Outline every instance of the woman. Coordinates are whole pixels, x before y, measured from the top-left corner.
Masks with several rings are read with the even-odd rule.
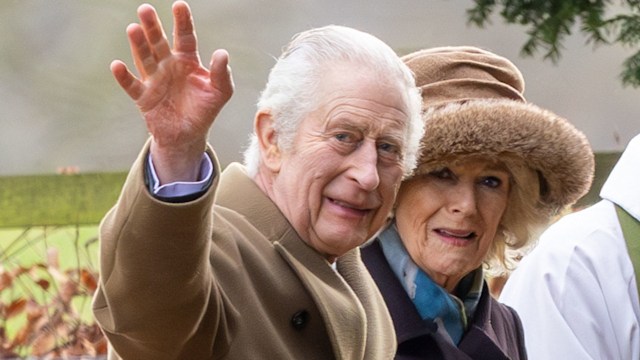
[[[417,83],[422,88],[425,131],[417,168],[413,175],[403,181],[399,191],[393,219],[388,227],[372,242],[362,249],[363,259],[383,294],[394,322],[398,344],[396,359],[526,359],[521,321],[515,312],[492,298],[484,278],[486,272],[503,273],[510,268],[516,251],[529,245],[553,217],[588,191],[594,171],[593,154],[585,136],[562,118],[526,102],[523,96],[524,84],[521,73],[509,60],[474,47],[447,47],[419,51],[403,58],[415,74]]]

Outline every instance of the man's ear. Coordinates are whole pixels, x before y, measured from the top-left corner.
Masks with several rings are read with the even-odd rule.
[[[274,118],[268,110],[261,110],[256,113],[254,123],[255,129],[261,153],[261,159],[263,164],[273,173],[278,173],[281,167],[282,155],[277,143],[277,134],[274,128]]]

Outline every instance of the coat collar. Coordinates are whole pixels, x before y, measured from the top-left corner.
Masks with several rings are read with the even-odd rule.
[[[398,344],[416,337],[432,334],[436,331],[436,325],[432,323],[428,323],[423,321],[406,291],[396,276],[387,262],[379,242],[375,241],[362,249],[363,261],[380,289],[394,323],[394,327],[398,341]]]
[[[491,320],[492,308],[492,299],[488,291],[488,286],[484,286],[476,310],[474,317],[471,321],[468,329],[457,348],[466,353],[474,354],[474,359],[481,360],[490,360],[509,359],[498,345],[498,341],[496,333]],[[476,349],[484,349],[480,352]]]
[[[494,359],[495,360],[508,359],[497,344],[497,337],[491,322],[492,303],[487,286],[483,286],[482,294],[474,316],[458,347],[446,340],[437,330],[437,325],[423,321],[407,293],[391,269],[378,242],[374,241],[362,249],[362,259],[378,285],[385,300],[394,323],[399,350],[404,344],[423,337],[422,344],[435,344],[426,346],[436,346],[442,354],[446,354],[443,359],[471,359],[468,354],[473,354],[473,359],[484,360]]]
[[[281,238],[293,230],[291,226],[278,208],[246,173],[244,166],[238,163],[231,163],[223,172],[220,178],[215,200],[216,204],[233,210],[248,219],[251,224],[261,233],[270,240],[273,241]]]
[[[277,207],[264,193],[247,174],[243,166],[237,163],[232,163],[223,172],[217,194],[216,203],[234,210],[244,217],[260,232],[271,241],[275,249],[296,273],[313,298],[324,320],[330,338],[337,358],[344,359],[364,359],[367,334],[367,315],[360,299],[367,298],[369,290],[356,287],[361,278],[356,272],[350,272],[351,266],[336,266],[341,276],[331,268],[330,263],[303,241]],[[345,259],[355,256],[359,259],[359,253],[357,249],[351,254],[345,255]],[[360,290],[357,294],[354,288]]]

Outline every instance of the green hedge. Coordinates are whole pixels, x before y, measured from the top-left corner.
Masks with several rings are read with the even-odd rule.
[[[0,177],[0,227],[24,227],[46,225],[72,225],[97,224],[109,209],[115,204],[126,177],[126,173],[84,173],[69,175],[41,175]]]
[[[115,204],[122,186],[126,177],[126,173],[85,173],[70,175],[43,175],[0,177],[0,228],[15,227],[24,227],[44,225],[75,225],[98,224],[106,212]],[[596,153],[596,170],[594,182],[590,191],[576,205],[580,207],[586,206],[598,201],[600,188],[620,156],[620,152]]]

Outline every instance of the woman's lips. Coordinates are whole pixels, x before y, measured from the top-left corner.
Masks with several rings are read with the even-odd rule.
[[[434,231],[440,235],[448,237],[451,237],[459,239],[470,240],[474,238],[475,238],[475,232],[471,231],[457,230],[445,229],[439,228],[441,229],[435,229]]]

